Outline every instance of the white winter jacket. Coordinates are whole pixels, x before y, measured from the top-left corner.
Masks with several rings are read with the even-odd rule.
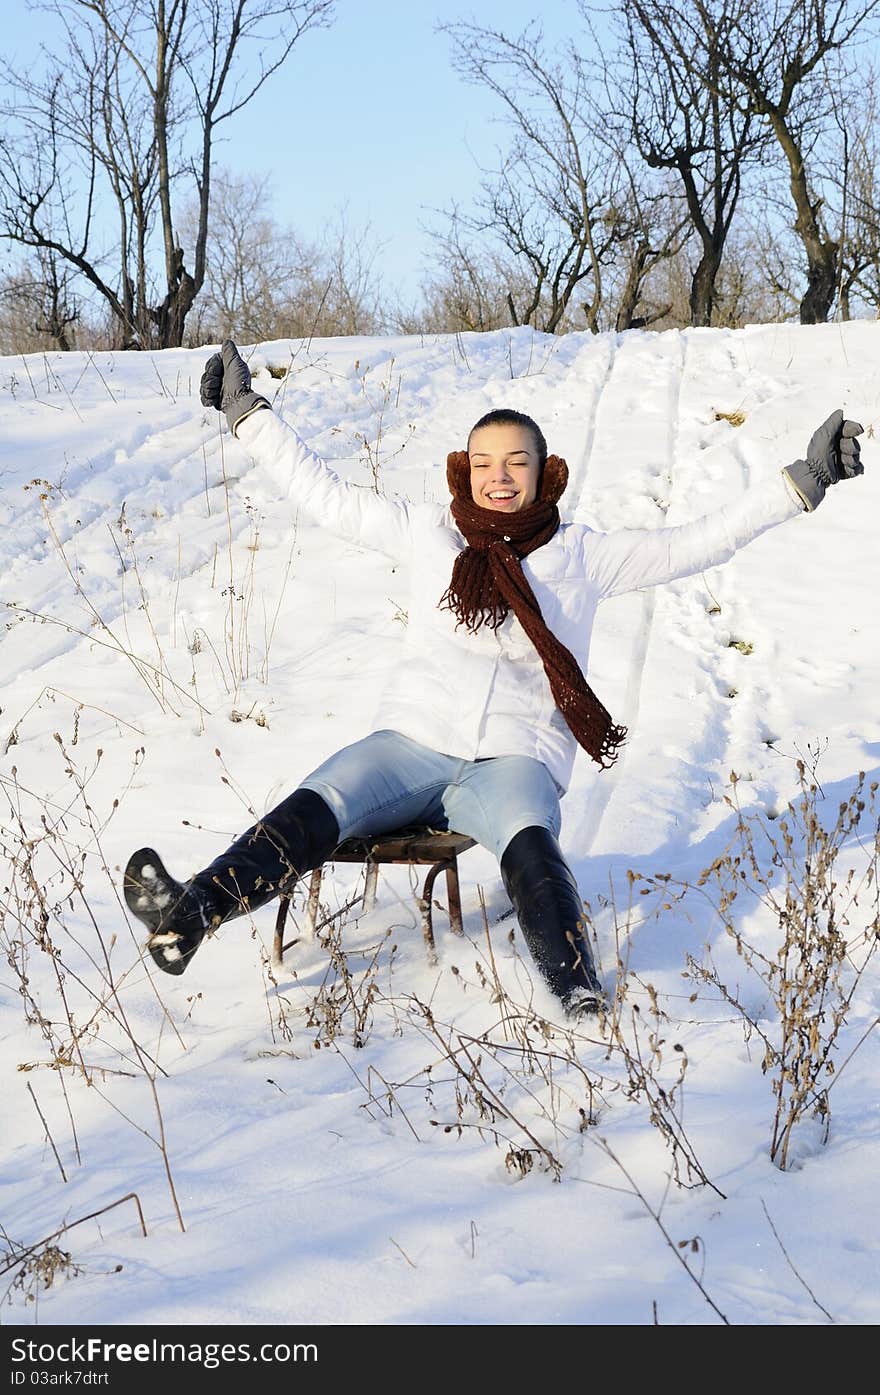
[[[569,783],[578,744],[555,705],[540,657],[512,612],[496,632],[484,626],[475,634],[457,627],[453,614],[437,605],[448,586],[456,554],[467,545],[447,506],[392,501],[341,480],[272,410],[261,409],[239,422],[236,435],[285,498],[319,524],[352,542],[382,551],[407,567],[410,583],[405,663],[396,668],[380,701],[375,728],[394,729],[435,750],[469,759],[510,754],[534,756],[547,766],[562,793]],[[525,558],[522,565],[547,625],[575,657],[586,677],[592,630],[598,604],[606,598],[694,574],[729,560],[738,549],[769,528],[802,512],[802,504],[790,494],[781,475],[750,489],[738,500],[684,526],[602,533],[580,524],[562,523],[551,540]]]

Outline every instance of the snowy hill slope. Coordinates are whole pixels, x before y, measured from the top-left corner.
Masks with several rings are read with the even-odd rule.
[[[133,848],[151,842],[181,878],[200,868],[334,749],[366,733],[406,618],[404,581],[387,559],[352,547],[279,507],[258,468],[197,399],[206,350],[0,359],[0,508],[4,618],[0,670],[4,970],[0,978],[0,1225],[22,1247],[136,1191],[150,1232],[143,1238],[129,1202],[64,1235],[73,1268],[44,1289],[22,1269],[1,1323],[636,1323],[675,1322],[796,1323],[877,1321],[876,1106],[878,975],[873,959],[859,976],[877,887],[850,908],[850,953],[839,969],[851,998],[835,1055],[838,1066],[827,1145],[812,1124],[799,1128],[786,1172],[768,1159],[775,1105],[760,1036],[778,1041],[778,1013],[760,964],[773,962],[780,928],[767,900],[744,890],[731,923],[766,958],[749,960],[703,895],[665,902],[657,874],[692,882],[732,844],[731,782],[758,835],[757,874],[780,876],[769,840],[799,788],[798,759],[817,783],[817,812],[831,826],[864,771],[866,790],[880,771],[878,569],[880,374],[876,324],[551,338],[523,330],[481,336],[277,342],[253,350],[254,382],[342,476],[417,500],[445,498],[445,460],[483,411],[506,404],[532,414],[571,470],[562,512],[603,529],[675,525],[710,511],[803,453],[810,433],[835,406],[864,423],[864,478],[835,487],[818,512],[773,529],[713,573],[606,602],[595,632],[590,683],[630,735],[622,761],[600,776],[582,754],[563,804],[563,844],[591,910],[605,983],[625,982],[616,1039],[570,1040],[503,918],[484,931],[508,906],[491,855],[475,848],[460,863],[468,941],[453,942],[438,911],[439,965],[426,964],[407,868],[383,872],[376,910],[347,918],[329,978],[327,947],[302,940],[276,970],[269,962],[273,912],[223,927],[182,979],[158,981],[120,904],[120,870]],[[868,797],[861,824],[842,836],[835,876],[865,877],[877,815]],[[672,1100],[670,1132],[651,1120],[651,1082],[634,1085],[643,1051]],[[339,866],[324,878],[327,914],[355,893],[358,870]],[[729,996],[688,971],[688,956],[719,969]],[[530,1003],[549,1026],[510,1013],[509,1003]],[[700,1235],[686,1270],[677,1243]]]

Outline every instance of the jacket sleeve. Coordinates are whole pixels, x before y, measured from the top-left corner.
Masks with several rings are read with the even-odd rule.
[[[602,534],[588,534],[585,540],[585,570],[604,598],[689,576],[726,562],[742,547],[770,528],[803,512],[803,505],[789,490],[781,474],[749,489],[737,500],[682,526],[649,530],[626,529]]]
[[[411,543],[410,507],[405,503],[384,498],[368,488],[361,488],[339,478],[273,410],[260,409],[239,422],[236,435],[259,466],[280,498],[289,500],[293,507],[303,511],[312,521],[351,542],[380,551],[394,558],[403,557]]]

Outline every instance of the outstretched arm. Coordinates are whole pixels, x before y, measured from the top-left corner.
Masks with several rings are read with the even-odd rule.
[[[863,473],[857,437],[863,429],[858,423],[844,420],[842,411],[835,411],[811,437],[806,458],[784,468],[780,475],[748,490],[740,499],[686,525],[652,530],[623,530],[586,537],[585,566],[604,598],[698,573],[728,561],[738,550],[766,530],[806,510],[813,512],[832,483]]]
[[[406,553],[410,539],[410,522],[407,505],[382,498],[371,490],[361,489],[342,480],[272,410],[268,400],[252,390],[250,370],[232,340],[226,340],[219,354],[212,355],[205,367],[200,386],[201,402],[223,412],[231,430],[270,477],[281,498],[286,498],[319,525],[357,544],[373,548],[396,558]]]

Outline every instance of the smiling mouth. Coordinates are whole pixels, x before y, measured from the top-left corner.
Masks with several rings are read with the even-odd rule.
[[[488,494],[488,499],[499,502],[505,502],[517,497],[517,491],[495,491]]]

